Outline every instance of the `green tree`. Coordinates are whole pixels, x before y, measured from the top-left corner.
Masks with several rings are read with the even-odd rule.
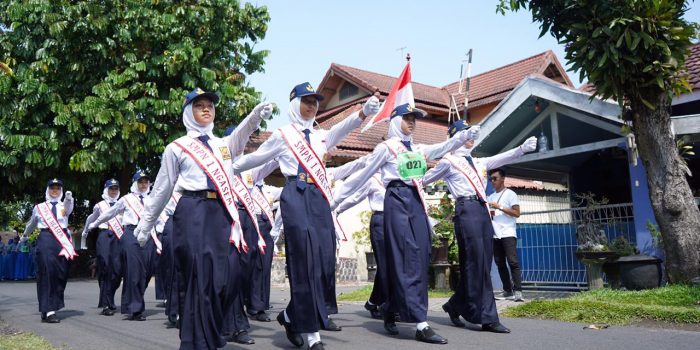
[[[77,198],[96,197],[105,178],[116,176],[125,184],[123,191],[128,189],[131,174],[137,165],[156,173],[161,153],[167,144],[184,133],[181,118],[182,102],[186,93],[197,87],[218,92],[221,97],[217,110],[217,128],[221,129],[243,118],[260,99],[260,93],[246,83],[246,76],[262,70],[267,51],[255,50],[255,44],[265,36],[269,15],[266,8],[229,0],[173,1],[166,0],[136,1],[9,0],[0,2],[0,141],[0,184],[0,201],[10,200],[28,191],[43,199],[43,187],[49,177],[63,177],[67,189],[75,191]]]
[[[604,98],[612,98],[618,101],[623,111],[621,117],[629,122],[636,137],[640,156],[646,169],[652,207],[664,239],[667,272],[671,283],[684,282],[700,275],[700,213],[694,202],[686,177],[690,170],[679,155],[671,130],[670,105],[674,93],[679,94],[690,89],[686,76],[682,73],[688,49],[696,33],[697,25],[682,18],[689,4],[682,0],[500,0],[498,11],[527,9],[532,13],[533,21],[540,23],[542,37],[548,32],[565,45],[566,59],[579,74],[595,86],[595,95]]]

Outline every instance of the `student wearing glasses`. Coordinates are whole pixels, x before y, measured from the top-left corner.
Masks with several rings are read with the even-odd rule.
[[[496,299],[512,299],[516,301],[523,301],[521,282],[521,272],[516,250],[517,244],[516,221],[520,214],[519,198],[513,190],[506,188],[505,183],[506,172],[499,167],[490,171],[490,180],[495,190],[487,199],[488,204],[491,209],[492,222],[494,231],[493,242],[493,254],[503,286],[503,294]]]

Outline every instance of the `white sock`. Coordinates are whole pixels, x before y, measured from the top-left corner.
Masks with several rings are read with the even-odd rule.
[[[286,309],[284,311],[284,318],[286,323],[291,323],[291,322],[287,314]]]
[[[416,324],[417,330],[421,331],[429,326],[427,322],[420,322]]]
[[[46,313],[46,315],[47,317],[55,314],[55,311],[50,311]]]
[[[302,337],[305,337],[307,341],[309,348],[313,346],[314,344],[319,342],[321,341],[320,334],[319,332],[316,332],[312,333],[302,333]]]

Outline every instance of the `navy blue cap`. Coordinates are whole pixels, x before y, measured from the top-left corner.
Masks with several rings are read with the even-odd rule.
[[[231,135],[236,128],[238,126],[235,124],[232,125],[226,128],[224,132],[224,136],[228,136]]]
[[[143,171],[140,170],[133,174],[132,181],[137,181],[145,177],[146,179],[147,177],[150,181],[150,177]]]
[[[106,188],[116,186],[118,187],[120,182],[115,179],[109,179],[104,183],[104,187]]]
[[[56,178],[53,178],[47,182],[47,187],[49,187],[53,185],[57,185],[63,187],[63,183],[60,179]]]
[[[448,129],[448,133],[451,139],[451,137],[452,137],[460,131],[469,129],[471,126],[467,124],[467,122],[463,120],[458,120],[454,122],[453,122]]]
[[[213,92],[207,92],[205,91],[200,88],[196,88],[186,95],[184,104],[183,105],[183,109],[194,100],[197,98],[201,97],[205,97],[212,101],[216,106],[217,102],[218,104],[219,98],[217,94]]]
[[[290,101],[297,97],[310,96],[314,96],[319,101],[321,101],[325,98],[320,94],[316,93],[316,92],[310,83],[306,82],[295,86],[292,90],[290,94]]]
[[[398,106],[392,111],[390,118],[393,118],[397,116],[413,115],[417,118],[424,118],[427,113],[420,109],[414,108],[410,104],[406,103]]]

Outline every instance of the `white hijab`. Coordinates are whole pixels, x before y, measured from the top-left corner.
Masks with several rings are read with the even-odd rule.
[[[315,122],[315,117],[309,120],[305,120],[301,115],[300,110],[301,101],[301,97],[296,97],[291,100],[289,105],[288,112],[288,116],[292,124],[296,124],[302,127],[302,129],[308,129],[312,130]]]
[[[149,192],[148,190],[145,192],[140,192],[138,188],[138,184],[137,181],[133,181],[131,186],[130,189],[131,193],[133,193],[137,195],[141,195],[145,197],[146,197]]]
[[[188,132],[193,131],[203,135],[208,135],[210,138],[214,136],[212,132],[214,126],[213,122],[207,125],[208,126],[203,126],[196,122],[193,115],[192,108],[192,102],[184,108],[182,116],[183,118],[183,122]]]
[[[60,200],[63,196],[63,188],[62,186],[59,194],[58,197],[55,198],[50,196],[49,191],[49,186],[47,186],[46,189],[45,194],[45,198],[47,202],[51,202],[53,201],[60,202]]]
[[[107,203],[113,203],[117,201],[119,197],[119,193],[114,197],[110,197],[108,193],[108,191],[109,187],[105,187],[103,190],[102,197]]]
[[[403,118],[402,116],[396,116],[398,117],[391,118],[389,127],[388,132],[388,138],[398,137],[402,141],[412,141],[412,135],[407,135],[403,133],[401,129],[401,125]]]

